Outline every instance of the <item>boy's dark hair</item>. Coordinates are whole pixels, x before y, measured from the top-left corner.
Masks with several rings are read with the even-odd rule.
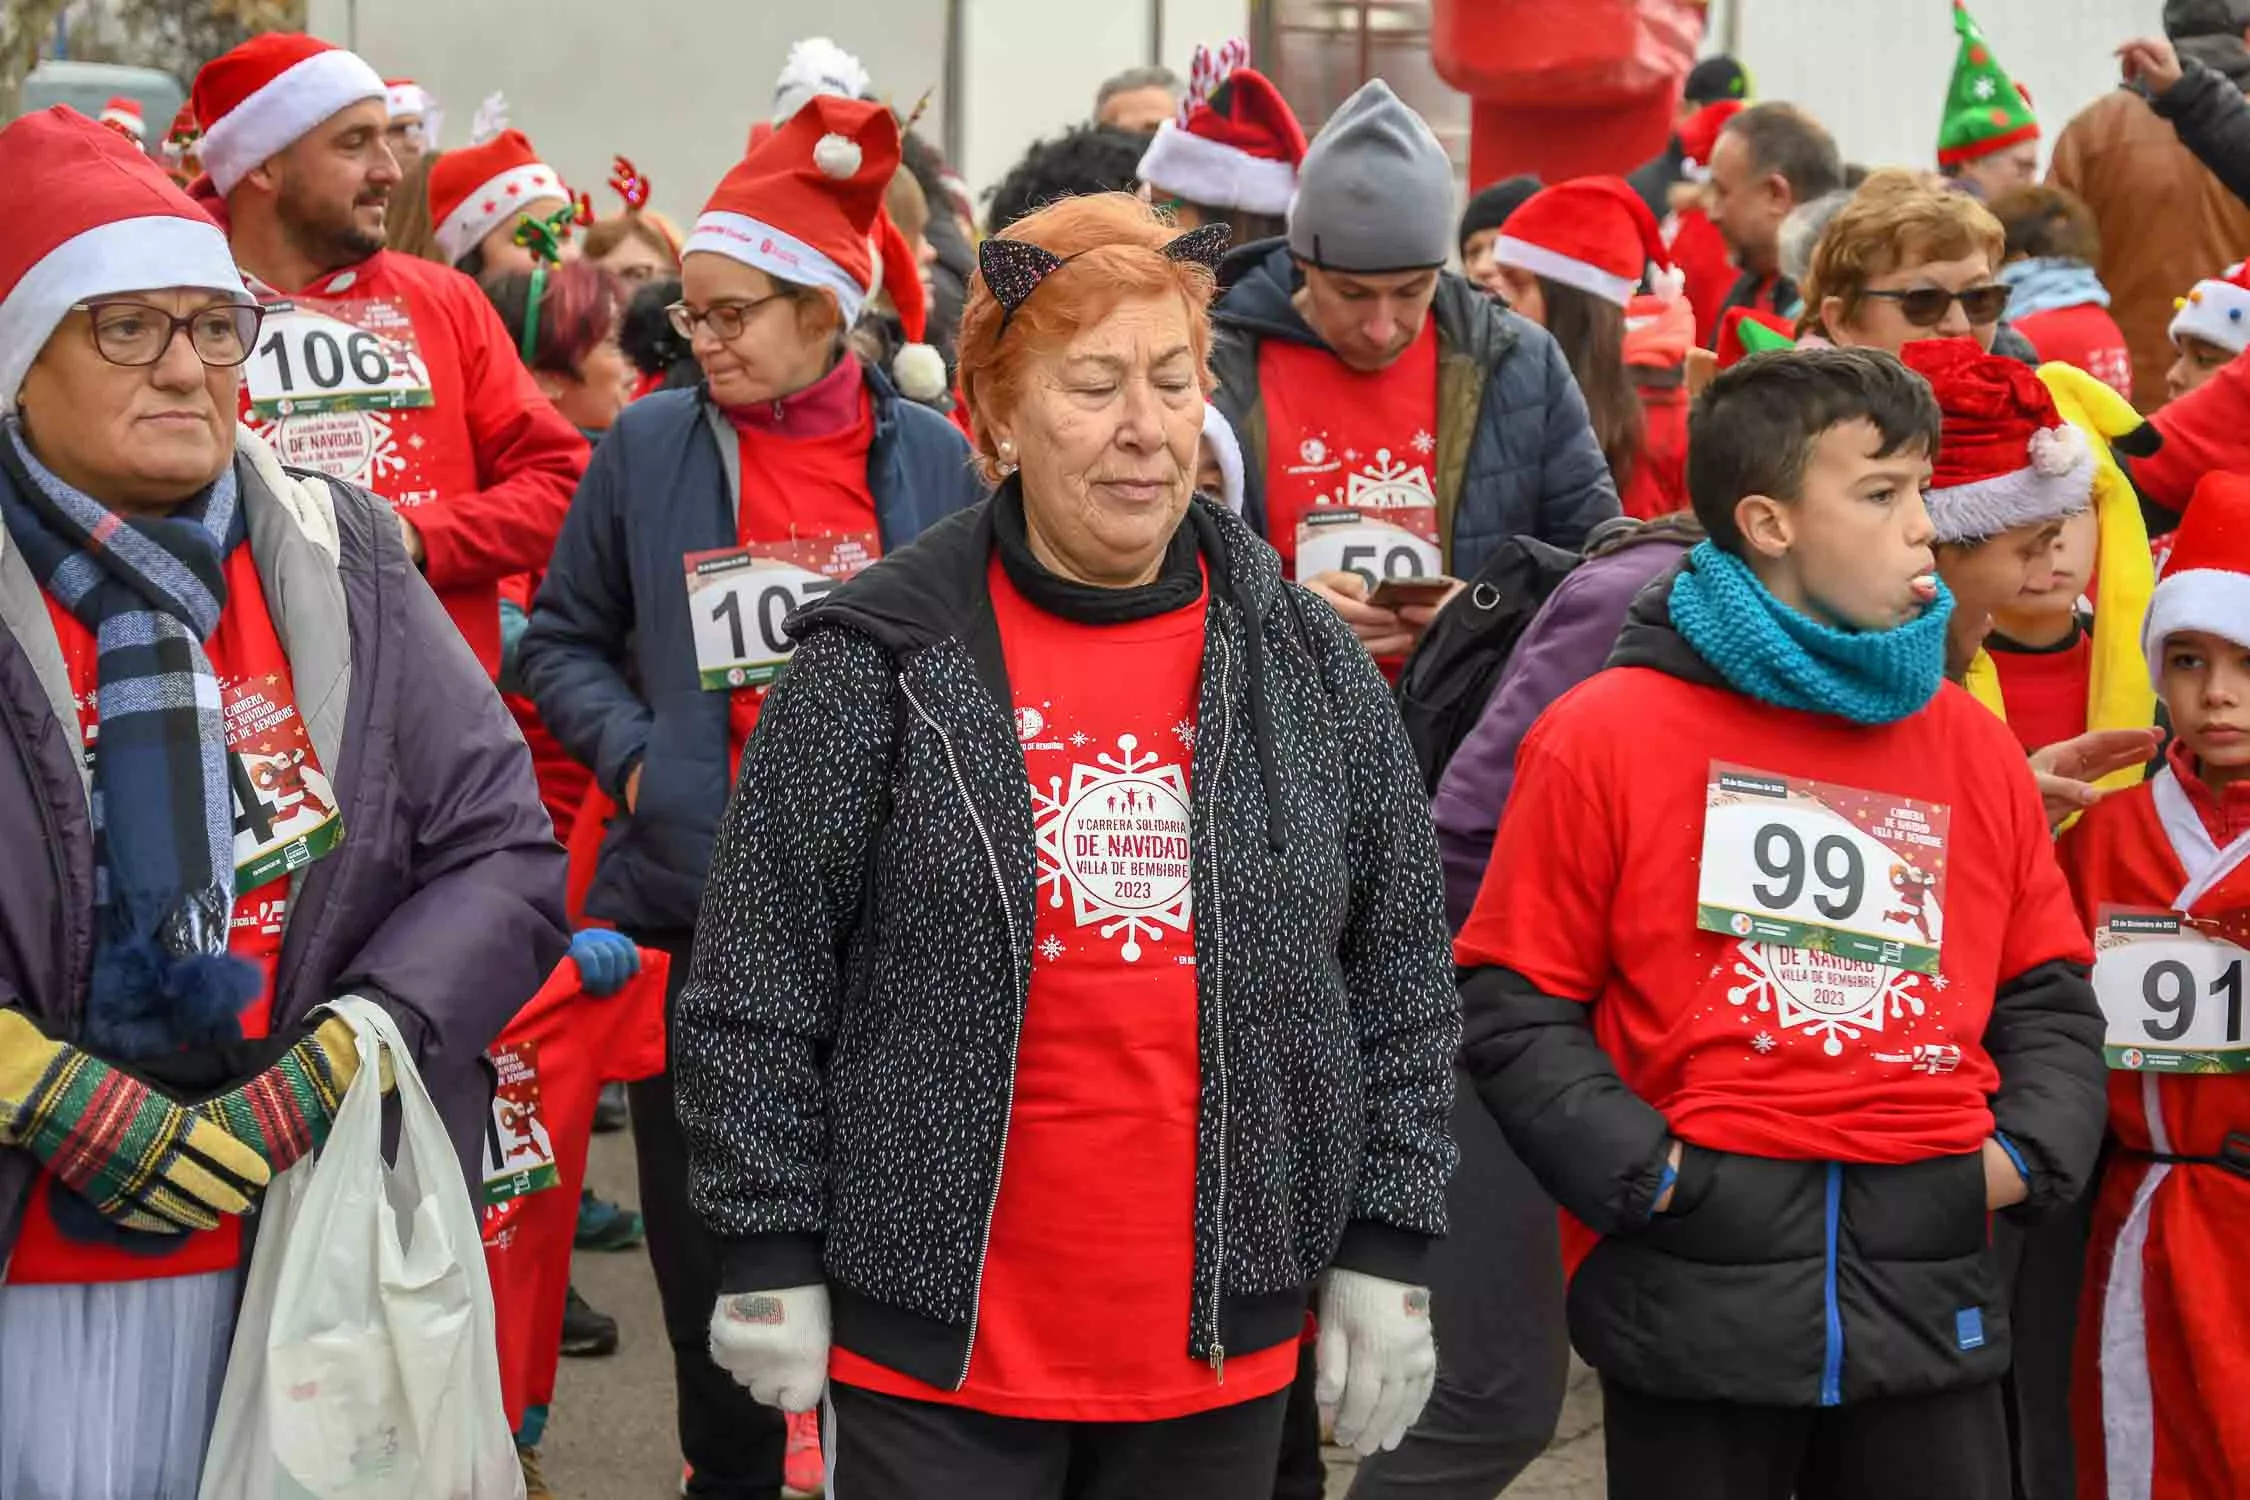
[[[1687,479],[1694,514],[1717,546],[1739,556],[1745,547],[1734,517],[1737,503],[1753,493],[1790,501],[1799,497],[1806,466],[1819,437],[1834,426],[1864,419],[1882,435],[1877,457],[1917,446],[1934,457],[1941,429],[1940,410],[1928,384],[1889,353],[1867,349],[1812,348],[1759,353],[1718,374],[1696,401],[1690,413]]]
[[[1082,125],[1034,144],[1003,179],[987,191],[987,231],[994,236],[1035,210],[1064,197],[1110,191],[1132,191],[1136,186],[1140,159],[1146,151],[1152,136],[1098,125]]]
[[[2011,189],[1993,198],[1988,206],[2005,231],[2004,259],[2012,261],[2020,257],[2069,259],[2092,265],[2100,260],[2100,232],[2094,216],[2082,199],[2065,189],[2042,184]]]

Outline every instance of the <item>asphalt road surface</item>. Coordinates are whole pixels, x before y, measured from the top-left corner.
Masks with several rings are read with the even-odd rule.
[[[681,1469],[675,1438],[670,1357],[663,1339],[654,1282],[644,1251],[578,1254],[574,1276],[582,1296],[621,1322],[621,1348],[607,1359],[564,1359],[542,1450],[546,1477],[562,1500],[660,1500],[677,1495]],[[1603,1487],[1598,1395],[1583,1369],[1578,1369],[1553,1449],[1508,1492],[1508,1500],[1599,1500]],[[633,1205],[639,1202],[629,1137],[621,1133],[595,1137],[587,1181],[602,1195]],[[1330,1450],[1332,1497],[1342,1497],[1349,1482],[1350,1455]]]

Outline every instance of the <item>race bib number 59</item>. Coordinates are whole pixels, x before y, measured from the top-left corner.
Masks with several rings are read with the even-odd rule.
[[[1698,888],[1698,927],[1777,946],[1807,949],[1894,968],[1936,974],[1942,940],[1948,808],[1915,799],[1714,762],[1707,782],[1706,815]]]
[[[2234,943],[2199,928],[2180,912],[2103,906],[2095,935],[2096,961],[2093,979],[2106,1022],[2105,1057],[2112,1069],[2185,1073],[2250,1073],[2250,1048],[2244,1037],[2245,951]]]

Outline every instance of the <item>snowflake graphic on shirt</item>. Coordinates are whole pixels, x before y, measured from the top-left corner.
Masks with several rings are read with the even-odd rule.
[[[1846,1042],[1858,1042],[1864,1035],[1884,1033],[1887,1021],[1925,1014],[1925,1003],[1915,990],[1920,974],[1807,949],[1743,940],[1734,944],[1739,957],[1733,966],[1734,976],[1746,982],[1727,988],[1728,1002],[1770,1016],[1782,1032],[1797,1031],[1821,1041],[1823,1053],[1831,1057],[1841,1056]]]
[[[1032,790],[1037,847],[1039,899],[1058,909],[1067,904],[1077,927],[1094,927],[1102,940],[1119,939],[1118,957],[1136,963],[1145,953],[1144,941],[1160,945],[1170,933],[1187,932],[1193,907],[1189,787],[1184,769],[1152,750],[1142,751],[1137,735],[1119,734],[1115,751],[1072,763],[1068,780],[1050,775],[1043,791],[1035,781]]]

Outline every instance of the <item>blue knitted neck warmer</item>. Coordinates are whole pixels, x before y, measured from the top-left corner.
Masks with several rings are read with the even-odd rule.
[[[1940,580],[1936,599],[1915,621],[1885,632],[1838,630],[1807,617],[1775,598],[1742,561],[1706,540],[1693,548],[1668,597],[1672,624],[1689,645],[1739,692],[1774,705],[1872,725],[1896,722],[1922,709],[1943,682],[1947,626],[1954,600]]]

